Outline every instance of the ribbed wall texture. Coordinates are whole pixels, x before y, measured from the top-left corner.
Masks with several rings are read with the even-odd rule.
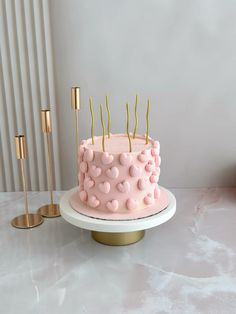
[[[55,181],[55,189],[60,189],[60,169],[57,124],[56,106],[51,37],[48,0],[0,0],[0,191],[17,191],[22,189],[18,162],[15,156],[15,147],[14,136],[17,134],[25,134],[28,154],[26,162],[27,166],[28,186],[29,190],[47,190],[47,175],[45,157],[45,151],[43,134],[41,130],[40,111],[41,108],[51,108],[53,132],[52,135],[54,173]]]

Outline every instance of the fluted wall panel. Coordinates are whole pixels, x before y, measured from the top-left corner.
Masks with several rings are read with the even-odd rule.
[[[52,132],[53,157],[55,184],[55,189],[60,189],[60,166],[58,142],[57,117],[55,87],[54,80],[52,48],[48,1],[46,0],[0,0],[0,191],[17,191],[21,189],[21,182],[19,172],[19,166],[15,157],[14,135],[22,132],[26,137],[28,157],[26,171],[27,169],[28,186],[30,190],[47,190],[47,175],[45,157],[44,139],[41,131],[40,116],[40,108],[50,108],[52,114],[53,134]]]

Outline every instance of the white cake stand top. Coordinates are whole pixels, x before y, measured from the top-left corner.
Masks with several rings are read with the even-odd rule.
[[[117,233],[122,232],[130,232],[149,229],[164,223],[173,217],[175,213],[176,209],[176,201],[175,197],[169,190],[162,188],[168,193],[169,199],[169,204],[167,208],[160,212],[156,214],[149,217],[131,220],[106,220],[89,217],[81,214],[74,210],[71,206],[69,202],[70,198],[77,189],[77,186],[64,194],[60,201],[60,211],[63,218],[68,222],[78,227],[92,231]]]

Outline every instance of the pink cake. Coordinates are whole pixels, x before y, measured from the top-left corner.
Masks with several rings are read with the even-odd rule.
[[[110,140],[106,135],[105,146],[105,152],[102,151],[102,137],[94,137],[94,146],[91,139],[83,140],[79,148],[79,194],[80,201],[86,206],[89,216],[89,210],[109,215],[114,214],[128,214],[138,212],[142,212],[158,203],[161,191],[158,187],[158,183],[160,172],[160,166],[161,160],[159,155],[160,149],[160,143],[149,138],[148,144],[146,144],[144,136],[137,135],[135,139],[131,138],[132,142],[132,152],[129,152],[129,142],[126,134],[111,134]]]

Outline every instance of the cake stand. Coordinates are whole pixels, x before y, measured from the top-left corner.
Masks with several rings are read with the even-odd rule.
[[[60,201],[60,208],[61,216],[68,222],[78,227],[89,230],[91,231],[93,239],[103,244],[115,246],[122,245],[126,245],[134,243],[142,239],[145,233],[145,230],[152,228],[164,223],[173,217],[175,213],[176,209],[176,200],[174,195],[168,190],[161,187],[168,195],[169,199],[169,204],[165,209],[158,213],[148,217],[135,219],[131,220],[109,220],[94,218],[81,214],[74,210],[71,206],[69,201],[71,196],[75,193],[78,188],[79,187],[75,187],[65,193],[62,197]]]

